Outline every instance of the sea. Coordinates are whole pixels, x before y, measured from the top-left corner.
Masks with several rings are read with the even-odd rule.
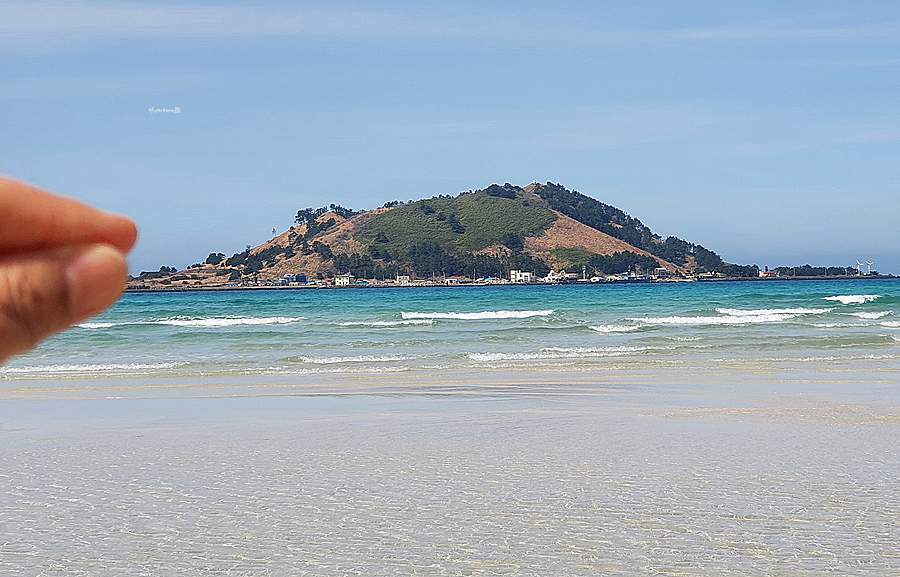
[[[110,311],[82,323],[0,368],[3,381],[189,375],[272,375],[512,368],[519,370],[601,371],[624,366],[664,367],[670,364],[748,363],[759,367],[857,361],[865,365],[896,362],[900,353],[900,282],[892,280],[831,281],[681,283],[527,286],[259,290],[128,294]]]
[[[7,575],[741,575],[900,574],[900,281],[892,279],[841,280],[257,290],[127,293],[113,308],[54,337],[0,367],[0,573]]]

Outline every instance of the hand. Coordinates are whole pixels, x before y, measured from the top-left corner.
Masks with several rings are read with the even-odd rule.
[[[37,344],[40,340],[111,306],[121,294],[128,279],[125,255],[134,245],[137,235],[136,225],[127,218],[98,210],[77,201],[56,196],[36,188],[0,176],[0,362]]]

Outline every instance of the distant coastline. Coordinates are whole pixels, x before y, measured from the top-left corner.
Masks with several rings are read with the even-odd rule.
[[[129,288],[124,292],[131,293],[211,292],[225,291],[294,290],[397,289],[451,287],[451,288],[518,287],[574,286],[608,286],[628,284],[667,284],[740,282],[758,282],[769,283],[803,281],[831,281],[836,280],[847,281],[900,279],[897,275],[890,274],[873,275],[809,276],[775,277],[728,277],[668,280],[641,279],[601,282],[520,283],[502,282],[475,282],[453,283],[426,281],[412,282],[408,284],[384,283],[340,286],[329,284],[285,285],[252,284],[228,286],[179,286],[144,288]]]

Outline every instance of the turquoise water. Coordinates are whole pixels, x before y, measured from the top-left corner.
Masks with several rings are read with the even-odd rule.
[[[853,361],[895,363],[900,357],[900,282],[889,280],[748,282],[562,286],[534,286],[200,292],[127,294],[113,309],[43,343],[39,348],[0,367],[0,379],[9,380],[138,376],[294,374],[427,370],[552,368],[562,370],[600,370],[637,365],[649,367],[688,363],[745,362],[771,365]]]

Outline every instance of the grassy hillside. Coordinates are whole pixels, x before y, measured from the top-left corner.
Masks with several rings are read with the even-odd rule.
[[[538,202],[524,198],[517,187],[495,187],[453,197],[441,196],[405,204],[371,219],[353,238],[359,242],[393,254],[406,254],[415,245],[425,240],[459,252],[476,252],[492,245],[513,244],[527,236],[533,236],[550,227],[558,217]]]
[[[575,191],[571,191],[560,185],[550,182],[536,185],[534,190],[551,208],[584,224],[628,243],[670,262],[684,266],[691,259],[700,270],[721,272],[730,276],[756,276],[758,269],[752,266],[742,266],[725,263],[718,254],[698,244],[691,243],[674,236],[663,239],[640,221],[621,210]]]

